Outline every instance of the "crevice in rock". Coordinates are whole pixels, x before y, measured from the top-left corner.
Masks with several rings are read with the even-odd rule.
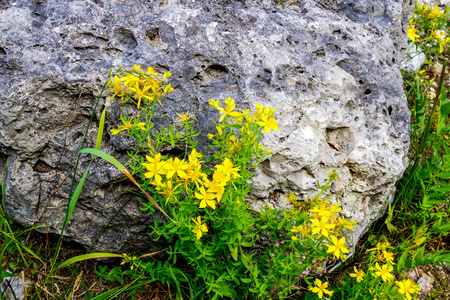
[[[146,31],[146,38],[147,42],[150,46],[155,47],[155,48],[163,45],[163,43],[161,39],[160,32],[161,29],[156,27],[157,28],[151,28]]]
[[[52,168],[45,162],[39,159],[38,159],[34,166],[33,167],[33,171],[40,173],[46,173],[52,170]]]

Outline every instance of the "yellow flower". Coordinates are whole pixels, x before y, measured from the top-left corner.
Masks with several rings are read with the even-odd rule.
[[[192,230],[192,232],[196,234],[197,240],[199,240],[203,234],[203,232],[208,232],[208,229],[206,224],[201,222],[201,218],[202,217],[198,216],[196,221],[193,217],[192,220],[194,221],[195,225],[195,226]]]
[[[412,41],[415,42],[416,38],[420,38],[420,37],[417,33],[416,35],[417,30],[416,28],[408,26],[408,29],[407,38],[411,38]]]
[[[322,217],[320,221],[317,219],[312,219],[311,222],[311,227],[313,227],[312,232],[314,234],[320,233],[326,237],[328,237],[329,236],[328,229],[332,229],[336,226],[333,224],[328,224],[328,218],[324,216],[325,217]]]
[[[160,183],[162,179],[162,178],[160,175],[160,171],[162,168],[163,167],[159,164],[149,163],[143,163],[142,165],[146,167],[147,171],[149,171],[144,174],[145,177],[150,179],[154,178],[156,182]]]
[[[159,164],[161,161],[161,153],[157,153],[153,158],[147,155],[146,154],[146,158],[150,163]]]
[[[214,200],[215,196],[214,194],[206,192],[203,186],[200,189],[200,193],[195,192],[195,196],[196,198],[201,200],[199,207],[200,208],[210,207],[213,209],[217,208],[216,207],[216,201]]]
[[[212,99],[208,102],[208,103],[215,108],[218,109],[220,108],[220,101]]]
[[[114,81],[109,84],[111,87],[111,88],[107,90],[115,94],[113,95],[119,95],[120,97],[122,92],[122,87],[120,83],[120,80],[117,75],[115,75],[114,80]]]
[[[383,257],[385,261],[386,259],[386,262],[390,264],[395,264],[393,263],[394,257],[394,253],[385,251],[383,251]]]
[[[344,256],[342,255],[349,252],[349,251],[345,246],[345,237],[342,237],[339,241],[336,236],[331,236],[332,242],[332,244],[331,245],[327,245],[328,248],[327,253],[333,253],[334,256],[339,259],[339,258]]]
[[[390,272],[394,271],[393,270],[393,267],[387,264],[384,264],[381,268],[380,265],[377,263],[376,262],[375,269],[375,275],[376,277],[380,277],[381,276],[383,281],[386,282],[393,280],[394,277],[393,276]]]
[[[290,202],[295,201],[299,199],[292,193],[289,193],[291,194],[288,194],[288,198],[285,200],[283,201],[292,201]]]
[[[201,165],[198,165],[194,170],[190,171],[188,175],[189,181],[194,182],[198,190],[201,187],[198,187],[208,180],[207,178],[207,174],[201,172]]]
[[[216,130],[217,130],[219,136],[222,136],[223,135],[223,131],[221,126],[216,126]]]
[[[291,237],[293,241],[298,241],[298,237],[294,235]]]
[[[187,121],[195,115],[188,116],[189,110],[187,113],[183,114],[178,114],[177,112],[177,114],[180,118],[180,120],[175,121],[177,122],[185,122]]]
[[[160,182],[156,182],[157,186],[156,188],[160,194],[162,194],[166,196],[166,200],[165,204],[167,204],[170,199],[173,198],[176,202],[177,198],[175,196],[175,195],[181,193],[178,191],[177,193],[176,189],[177,189],[179,185],[176,185],[174,188],[171,180],[164,182],[163,184],[160,180]]]
[[[378,251],[383,251],[389,248],[391,248],[390,244],[387,242],[382,242],[384,243],[378,242],[375,248],[367,249],[369,250],[366,250],[370,252],[375,250]]]
[[[189,166],[188,166],[184,160],[180,160],[177,156],[175,159],[169,161],[164,167],[167,171],[167,178],[171,178],[174,174],[181,178],[185,178],[187,175],[185,171],[187,170]]]
[[[123,81],[124,86],[129,86],[134,84],[138,84],[140,78],[132,74],[127,74],[127,76],[120,78],[120,81]]]
[[[327,217],[329,216],[330,212],[328,209],[330,205],[330,202],[328,201],[321,203],[320,207],[317,207],[317,206],[310,210],[308,211],[316,214],[312,214],[315,215],[317,214],[318,216]],[[318,198],[321,200],[323,199]]]
[[[137,108],[140,108],[141,99],[144,98],[145,98],[151,101],[154,99],[151,97],[146,93],[150,86],[148,86],[142,89],[143,90],[139,89],[139,85],[137,84],[136,83],[135,87],[131,87],[130,90],[130,91],[135,92],[134,98],[137,99],[138,99]]]
[[[363,270],[362,269],[360,270],[357,269],[355,265],[354,268],[355,273],[350,273],[350,276],[354,278],[355,276],[357,280],[357,282],[361,282],[363,280],[364,274]]]
[[[129,130],[133,128],[137,127],[142,130],[145,130],[145,123],[139,122],[137,121],[133,123],[132,120],[133,119],[132,117],[128,120],[122,116],[121,115],[121,119],[124,125],[123,126],[121,125],[118,126],[118,129],[112,129],[110,130],[113,136],[124,130]]]
[[[309,290],[317,294],[320,299],[322,299],[324,293],[330,296],[333,294],[333,291],[330,291],[326,289],[328,286],[328,282],[325,282],[322,284],[321,280],[317,279],[315,279],[315,282],[314,282],[316,286],[314,287],[310,287]]]
[[[238,173],[240,169],[240,166],[236,167],[235,168],[231,160],[227,158],[225,158],[221,165],[217,165],[215,166],[218,171],[223,173],[224,175],[229,176],[233,179],[239,178],[240,176]]]
[[[417,293],[420,289],[420,287],[410,280],[408,279],[398,282],[394,282],[398,285],[399,288],[397,292],[399,294],[404,294],[408,300],[410,300],[412,299],[411,294],[413,294]]]
[[[197,152],[195,148],[194,148],[191,153],[188,157],[189,162],[193,163],[197,163],[201,162],[198,160],[202,158],[202,154]]]
[[[270,131],[270,129],[277,130],[279,130],[277,123],[274,118],[267,119],[265,116],[262,116],[262,121],[260,122],[256,122],[256,123],[264,128],[265,133],[269,133]]]
[[[306,236],[308,233],[310,228],[306,226],[299,225],[297,228],[298,232],[299,232],[304,236]]]
[[[239,117],[241,113],[237,112],[233,112],[233,111],[235,107],[234,99],[228,98],[225,102],[226,106],[225,109],[218,107],[216,108],[220,111],[224,113],[219,120],[219,122],[222,122],[226,116],[235,117]]]

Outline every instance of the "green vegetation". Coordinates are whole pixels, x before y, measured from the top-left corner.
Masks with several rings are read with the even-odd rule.
[[[229,98],[223,101],[212,100],[208,103],[217,111],[216,132],[208,135],[214,155],[198,151],[196,138],[200,133],[192,125],[192,114],[180,112],[175,126],[155,129],[154,119],[158,117],[158,106],[164,104],[164,95],[171,92],[170,73],[160,75],[151,67],[144,71],[137,64],[131,70],[121,69],[110,73],[102,91],[112,93],[101,115],[95,149],[85,148],[79,152],[92,155],[92,159],[103,159],[115,166],[133,183],[146,201],[141,208],[150,214],[157,210],[163,214],[164,221],[155,220],[148,233],[167,244],[167,248],[154,253],[95,253],[62,249],[62,237],[84,185],[90,164],[76,187],[73,178],[71,195],[59,239],[55,242],[14,224],[4,211],[4,185],[2,181],[2,202],[0,206],[0,277],[18,277],[20,282],[30,279],[26,292],[29,299],[71,299],[76,295],[81,299],[214,299],[319,299],[411,299],[418,296],[420,287],[407,277],[406,271],[413,268],[450,261],[448,238],[450,230],[449,212],[450,184],[449,116],[450,112],[449,89],[444,85],[450,41],[450,11],[442,12],[422,6],[416,8],[408,30],[408,38],[422,48],[427,57],[424,69],[414,74],[404,74],[406,92],[412,114],[410,164],[403,177],[397,184],[397,193],[384,218],[359,243],[354,254],[348,260],[344,233],[354,228],[355,223],[339,216],[340,206],[327,200],[327,192],[332,182],[338,180],[338,175],[333,169],[317,195],[301,202],[291,193],[286,200],[292,204],[292,210],[280,210],[266,206],[259,212],[252,211],[244,199],[250,188],[252,171],[270,152],[260,144],[261,136],[278,129],[275,109],[257,104],[253,111],[237,109],[234,100]],[[129,160],[123,164],[100,150],[106,113],[112,101],[120,101],[121,105],[135,106],[139,113],[132,117],[121,115],[122,123],[110,132],[114,135],[125,135],[136,140],[136,150],[128,152]],[[449,292],[444,281],[430,296],[435,299]],[[167,145],[184,148],[183,153],[166,153]],[[324,262],[337,267],[329,275],[323,267]],[[113,263],[101,263],[95,258],[109,258]]]

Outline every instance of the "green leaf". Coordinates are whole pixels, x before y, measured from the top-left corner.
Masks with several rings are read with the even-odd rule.
[[[116,257],[123,258],[123,254],[107,253],[92,253],[90,254],[86,254],[77,256],[69,259],[60,264],[55,270],[60,269],[68,266],[74,263],[88,259],[99,258]]]
[[[229,249],[231,253],[234,260],[237,261],[238,259],[238,248],[236,247],[231,247],[231,245],[229,245]]]
[[[443,100],[442,102],[443,99],[441,99],[441,105],[439,113],[439,120],[437,128],[437,135],[440,135],[443,129],[446,128],[446,123],[448,120],[448,116],[450,113],[450,102],[449,102],[442,104]],[[443,98],[445,97],[444,95],[446,94],[441,95],[441,97]],[[442,89],[445,90],[445,89],[446,88]]]
[[[79,153],[89,153],[100,157],[104,159],[115,166],[117,168],[120,170],[122,170],[126,168],[118,161],[113,157],[107,154],[100,150],[96,149],[88,148],[86,148],[81,150],[80,149]]]
[[[422,260],[425,249],[425,246],[424,246],[418,250],[413,257],[412,262],[413,266],[417,266],[422,264]]]
[[[283,226],[285,224],[286,220],[284,217],[279,223],[277,227],[277,230],[280,230]]]
[[[80,195],[86,178],[90,167],[90,164],[84,173],[68,205],[68,206],[64,219],[62,227],[62,229],[65,229],[68,223],[73,212],[75,206]]]
[[[405,263],[407,259],[409,251],[409,249],[406,249],[401,256],[397,264],[397,272],[401,270],[405,265]]]
[[[249,278],[241,278],[240,280],[244,283],[249,283],[253,282],[253,279]]]
[[[105,107],[102,113],[101,117],[98,131],[97,136],[96,145],[95,149],[99,150],[102,140],[102,138],[104,129],[105,117],[106,111],[106,107]]]
[[[44,263],[40,257],[36,254],[29,248],[18,241],[14,236],[10,235],[5,232],[0,231],[0,233],[2,233],[7,236],[8,240],[9,239],[16,244],[17,247],[21,247],[22,248],[31,255],[35,258],[39,260],[43,265]],[[19,248],[18,250],[20,250]],[[12,269],[14,269],[13,267]]]
[[[15,277],[20,275],[17,275],[1,270],[0,275],[0,280],[7,277]]]

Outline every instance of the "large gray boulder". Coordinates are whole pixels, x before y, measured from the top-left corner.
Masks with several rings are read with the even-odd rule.
[[[283,196],[293,192],[301,198],[315,194],[317,180],[323,182],[332,167],[339,172],[339,181],[332,188],[332,200],[341,202],[343,215],[359,222],[353,236],[353,244],[383,212],[394,194],[394,184],[406,167],[409,141],[409,113],[398,67],[406,52],[406,28],[412,5],[410,0],[401,1],[263,0],[175,0],[75,1],[50,0],[46,1],[0,1],[0,167],[9,159],[5,175],[6,211],[15,221],[27,226],[47,224],[49,233],[59,233],[67,205],[73,169],[93,107],[109,69],[136,64],[155,67],[160,72],[170,71],[175,90],[166,97],[164,108],[158,112],[167,114],[156,126],[168,125],[178,118],[175,112],[195,112],[195,126],[202,130],[199,147],[206,150],[206,134],[213,131],[212,119],[218,117],[207,102],[211,99],[235,98],[238,106],[253,108],[256,102],[274,107],[280,130],[267,135],[263,143],[272,150],[272,155],[257,171],[249,199],[256,208],[263,204],[284,207]],[[116,168],[96,158],[65,234],[69,239],[90,246],[108,222],[112,220],[94,246],[96,250],[123,250],[136,244],[157,247],[147,235],[149,225],[158,214],[149,215],[139,209],[144,199],[125,191],[131,187]],[[127,149],[134,149],[131,140],[105,132],[102,150],[124,161]],[[84,147],[93,147],[95,141],[100,111],[107,98],[102,96]],[[114,103],[107,114],[106,126],[108,130],[119,123],[120,106]],[[77,183],[90,160],[89,156],[83,156],[76,177]]]

